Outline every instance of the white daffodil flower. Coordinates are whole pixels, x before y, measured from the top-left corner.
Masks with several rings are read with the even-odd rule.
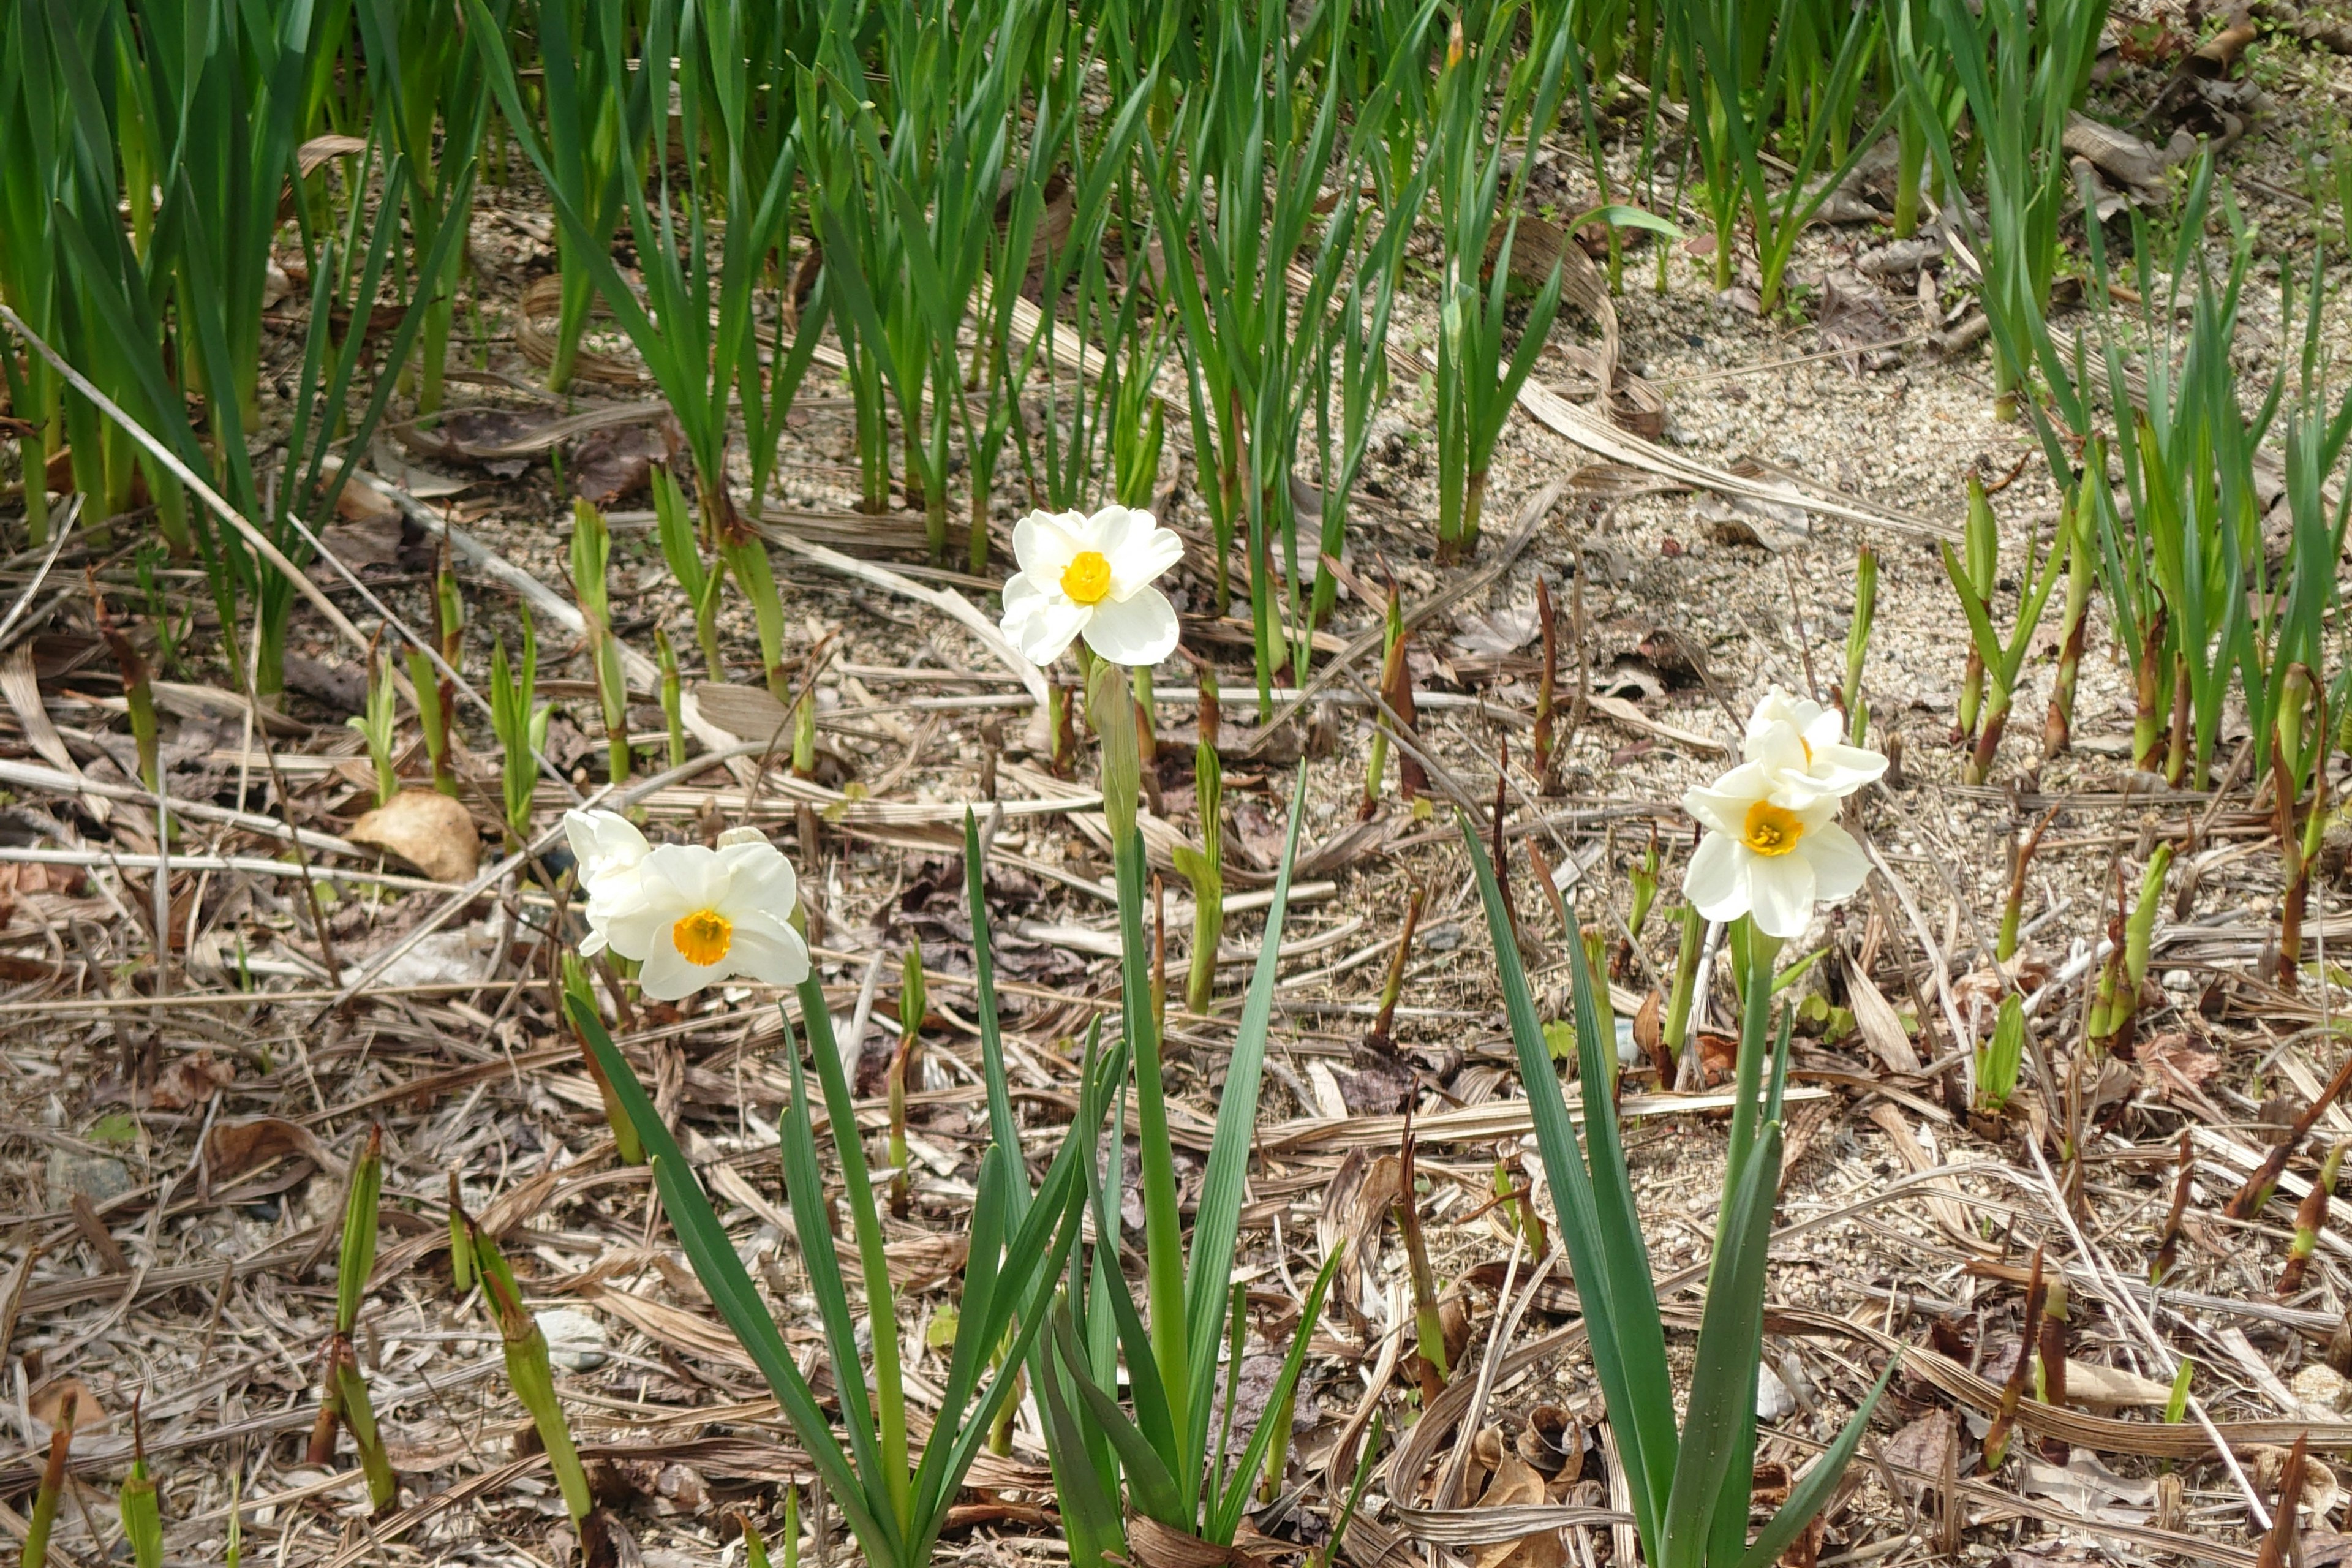
[[[601,880],[588,879],[590,936],[581,948],[587,954],[606,947],[642,964],[639,984],[647,997],[674,1002],[707,985],[740,974],[776,986],[796,984],[809,974],[809,954],[803,939],[788,921],[798,897],[795,874],[786,858],[755,828],[733,828],[721,835],[717,848],[678,845],[653,847],[625,869],[625,842],[618,830],[600,822],[586,829],[593,845],[622,844]]]
[[[1760,701],[1747,723],[1742,761],[1763,765],[1785,804],[1798,807],[1823,798],[1839,799],[1878,779],[1888,766],[1884,754],[1843,742],[1844,722],[1838,711],[1809,700],[1794,699],[1776,686]]]
[[[1113,505],[1090,514],[1033,512],[1014,526],[1013,547],[1019,570],[1003,584],[1002,630],[1027,658],[1042,666],[1058,658],[1081,635],[1097,656],[1132,668],[1155,666],[1175,649],[1180,633],[1176,612],[1154,582],[1182,557],[1182,543],[1174,532],[1158,527],[1151,512]]]
[[[602,922],[634,895],[640,868],[651,848],[642,833],[625,817],[614,812],[571,810],[564,816],[567,837],[576,862],[578,883],[587,900],[584,913],[590,923],[590,934],[579,948],[583,958],[604,951],[606,942]]]
[[[1702,916],[1715,921],[1752,915],[1756,928],[1773,937],[1790,941],[1804,934],[1817,901],[1841,900],[1860,889],[1870,865],[1853,837],[1835,822],[1838,796],[1815,794],[1801,801],[1783,790],[1787,773],[1776,773],[1760,762],[1747,762],[1731,770],[1709,788],[1689,790],[1683,797],[1684,807],[1707,829],[1685,872],[1685,892]]]

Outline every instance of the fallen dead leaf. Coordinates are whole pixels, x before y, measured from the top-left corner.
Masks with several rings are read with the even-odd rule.
[[[33,894],[51,892],[79,897],[88,890],[87,872],[79,868],[25,862],[0,863],[0,893]]]
[[[1906,1425],[1886,1441],[1885,1451],[1887,1463],[1898,1470],[1917,1471],[1931,1477],[1943,1475],[1948,1457],[1956,1458],[1960,1473],[1970,1468],[1974,1457],[1959,1447],[1955,1415],[1944,1409],[1931,1409]],[[1902,1476],[1903,1484],[1916,1498],[1927,1485]],[[2074,1368],[2070,1364],[2070,1394]]]
[[[239,1121],[216,1123],[205,1140],[205,1173],[214,1184],[236,1177],[281,1158],[305,1158],[323,1170],[340,1175],[344,1167],[307,1128],[282,1119],[264,1116]]]
[[[202,1049],[175,1060],[163,1070],[151,1092],[149,1102],[156,1110],[181,1110],[209,1100],[215,1090],[227,1086],[235,1079],[235,1063],[217,1059],[209,1049]]]
[[[34,1390],[27,1398],[26,1412],[44,1433],[69,1424],[76,1432],[85,1434],[106,1429],[106,1412],[92,1391],[76,1376],[63,1376],[51,1379]]]
[[[646,489],[653,464],[673,455],[664,430],[654,425],[633,425],[593,431],[581,441],[568,468],[572,492],[600,507],[611,507]]]
[[[478,867],[481,843],[469,813],[459,801],[433,790],[404,789],[383,805],[362,816],[346,835],[352,843],[394,854],[436,881],[462,884],[471,880]]]
[[[2144,1041],[2137,1046],[2136,1058],[2140,1078],[2146,1089],[2168,1101],[2182,1094],[2197,1095],[2221,1066],[2220,1055],[2193,1044],[2186,1034],[2174,1030]]]
[[[1532,641],[1541,630],[1538,610],[1532,601],[1523,605],[1504,607],[1486,614],[1465,610],[1456,616],[1457,634],[1454,639],[1456,647],[1468,654],[1497,657],[1512,653]]]
[[[1478,1548],[1472,1555],[1473,1568],[1561,1568],[1567,1556],[1560,1531],[1548,1529],[1512,1542],[1496,1542]],[[1547,1499],[1541,1476],[1513,1451],[1504,1450],[1496,1454],[1493,1474],[1479,1501],[1478,1508],[1542,1504]]]

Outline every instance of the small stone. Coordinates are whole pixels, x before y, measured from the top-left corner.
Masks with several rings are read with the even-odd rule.
[[[2191,993],[2198,989],[2196,978],[2192,973],[2185,969],[2173,969],[2164,972],[2161,981],[2163,988],[2168,992],[2180,993]]]
[[[571,1372],[587,1372],[601,1366],[607,1359],[607,1339],[602,1324],[588,1313],[571,1308],[556,1308],[537,1314],[538,1324],[548,1343],[551,1362],[556,1366]]]
[[[2327,1412],[2342,1411],[2352,1394],[2352,1382],[2323,1362],[2312,1362],[2300,1369],[2291,1382],[2291,1390],[2303,1404]]]
[[[1780,1377],[1770,1366],[1759,1363],[1758,1376],[1757,1414],[1759,1421],[1774,1421],[1784,1417],[1796,1408],[1795,1399]]]
[[[111,1156],[53,1149],[48,1153],[47,1180],[47,1203],[52,1209],[67,1208],[75,1195],[81,1195],[94,1204],[102,1204],[128,1193],[134,1185],[129,1166],[122,1160]]]

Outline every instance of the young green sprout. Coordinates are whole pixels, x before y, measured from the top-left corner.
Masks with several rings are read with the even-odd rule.
[[[499,1332],[509,1383],[529,1413],[575,1529],[593,1508],[592,1495],[553,1382],[552,1364],[547,1341],[535,1317],[524,1307],[520,1288],[495,1240],[456,1206],[453,1194],[453,1213],[460,1219],[467,1236],[474,1277],[481,1282]]]
[[[600,1095],[608,1125],[614,1135],[617,1157],[626,1165],[643,1165],[645,1159],[642,1142],[618,1100],[611,1084],[583,1033],[574,1026],[572,1031],[588,1072]],[[583,1008],[594,1012],[595,1001],[586,964],[573,949],[566,948],[561,957],[562,983],[567,1015]]]
[[[391,800],[400,788],[394,760],[397,739],[397,692],[389,661],[370,657],[371,679],[363,714],[348,717],[346,726],[362,736],[375,775],[375,801],[379,807]]]
[[[1649,840],[1640,859],[1628,872],[1633,890],[1627,926],[1631,939],[1639,942],[1655,901],[1660,883],[1661,857],[1659,841],[1654,825]]]
[[[1874,617],[1878,576],[1878,556],[1876,551],[1865,543],[1859,548],[1856,560],[1854,608],[1848,631],[1845,653],[1845,674],[1842,692],[1848,719],[1847,738],[1849,745],[1863,746],[1867,731],[1868,708],[1863,687],[1863,675]]]
[[[783,656],[785,626],[784,615],[771,558],[764,542],[747,530],[741,539],[720,539],[719,556],[752,605],[764,680],[778,701],[788,702],[793,699]]]
[[[2066,591],[2060,626],[2060,651],[2042,731],[2043,756],[2052,758],[2069,749],[2079,669],[2088,631],[2087,611],[2096,563],[2090,506],[2078,505],[2062,509],[2060,527],[2066,531]]]
[[[502,796],[509,837],[518,847],[530,841],[532,802],[539,773],[538,759],[545,745],[551,710],[536,701],[537,648],[530,612],[526,606],[520,609],[520,658],[510,668],[502,637],[494,641],[490,675],[493,725],[502,751]]]
[[[66,1468],[79,1400],[69,1394],[49,1437],[48,1448],[24,1541],[22,1562],[24,1568],[45,1568],[58,1503],[66,1481]]]
[[[1679,935],[1676,962],[1673,977],[1663,1035],[1664,1047],[1670,1052],[1681,1051],[1688,1035],[1696,990],[1696,979],[1701,965],[1706,922],[1694,906],[1685,903],[1678,911]]]
[[[609,778],[616,785],[625,783],[631,771],[626,716],[627,691],[620,655],[620,645],[611,627],[608,575],[610,535],[603,512],[584,498],[574,500],[570,563],[574,595],[583,618],[587,647],[607,737]]]
[[[664,715],[667,743],[667,763],[672,770],[684,766],[688,757],[688,744],[682,710],[682,684],[676,653],[665,628],[656,626],[655,639],[659,681],[659,698]]]
[[[2292,1297],[2301,1289],[2309,1260],[2315,1249],[2347,1147],[2352,1147],[2352,1140],[2339,1140],[2331,1146],[2309,1191],[2299,1204],[2289,1254],[2279,1281],[2277,1294],[2282,1300]]]
[[[2066,1404],[2067,1335],[2068,1304],[2067,1285],[2063,1270],[2050,1272],[2044,1282],[2043,1306],[2038,1331],[2037,1395],[2042,1403],[2056,1405]]]
[[[814,777],[816,755],[816,706],[814,684],[814,671],[813,668],[808,673],[808,681],[793,705],[792,714],[792,771],[795,777],[805,779]]]
[[[1424,904],[1425,889],[1417,880],[1412,885],[1397,944],[1383,982],[1379,1008],[1367,1041],[1379,1050],[1393,1047],[1391,1030],[1395,1008],[1400,997],[1413,940]]]
[[[2308,900],[2310,868],[2320,849],[2326,825],[2326,691],[2309,667],[2297,662],[2285,671],[2271,745],[2276,831],[2284,873],[2280,922],[2278,983],[2290,994],[2297,989],[2302,959],[2304,921]],[[2311,796],[2297,822],[2298,798],[2307,779]]]
[[[339,1423],[351,1433],[365,1475],[373,1505],[378,1512],[390,1506],[396,1495],[395,1480],[352,1340],[369,1277],[374,1267],[382,1170],[382,1127],[373,1125],[352,1167],[349,1182],[338,1267],[334,1329],[326,1351],[326,1367],[320,1405],[310,1436],[309,1462],[323,1466],[332,1462],[335,1426]]]
[[[2144,872],[2137,900],[2128,914],[2111,920],[2110,928],[2114,947],[2103,970],[2087,1021],[2088,1037],[2095,1048],[2112,1052],[2119,1042],[2127,1046],[2138,1006],[2138,997],[2151,957],[2155,921],[2161,905],[2161,892],[2174,851],[2168,839],[2157,842]]]
[[[449,1238],[453,1291],[461,1299],[471,1292],[476,1283],[475,1252],[470,1239],[469,1220],[462,1205],[460,1184],[457,1170],[447,1172],[446,1214]]]
[[[2026,1301],[2021,1320],[2023,1331],[2012,1367],[2003,1385],[1996,1415],[1983,1438],[1984,1465],[1988,1473],[1998,1470],[2005,1456],[2009,1437],[2032,1371],[2039,1324],[2043,1314],[2045,1300],[2044,1256],[2038,1246],[2031,1264]]]
[[[139,1397],[134,1395],[132,1413],[134,1457],[131,1470],[119,1492],[118,1503],[121,1523],[131,1548],[135,1568],[162,1568],[163,1558],[163,1536],[158,1487],[148,1468]]]
[[[161,770],[159,721],[148,665],[130,638],[110,616],[93,573],[86,573],[94,621],[100,637],[114,661],[121,679],[135,745],[141,781],[152,794],[161,796],[163,788]]]
[[[1180,843],[1173,852],[1174,868],[1191,882],[1194,903],[1193,931],[1185,996],[1186,1009],[1196,1014],[1205,1012],[1213,993],[1218,950],[1223,929],[1223,879],[1222,847],[1222,766],[1213,746],[1204,741],[1195,748],[1195,798],[1200,825],[1201,847]]]
[[[2015,956],[2020,937],[2022,908],[2030,868],[2044,834],[2060,810],[2054,805],[2022,839],[2013,841],[2011,847],[2011,879],[1996,944],[1995,958],[2004,964]]]
[[[1961,552],[1954,558],[1948,544],[1944,547],[1948,574],[1952,577],[1971,628],[1979,614],[1989,616],[1998,570],[1999,526],[1979,481],[1970,476]],[[1975,736],[1983,696],[1986,660],[1982,650],[1972,636],[1966,653],[1952,739],[1963,743]]]
[[[1998,563],[1998,529],[1982,485],[1972,477],[1969,481],[1969,556],[1966,561],[1947,543],[1943,547],[1944,564],[1969,624],[1972,662],[1963,683],[1961,721],[1964,733],[1976,720],[1974,750],[1963,773],[1968,784],[1982,784],[1988,777],[2011,710],[2017,681],[2044,607],[2060,577],[2065,556],[2072,548],[2074,497],[2065,501],[2056,535],[2037,568],[2030,544],[2015,617],[2005,642],[1990,619],[1990,596]],[[1985,689],[1981,714],[1977,713],[1972,697],[1978,682]]]
[[[910,1198],[908,1172],[907,1096],[910,1081],[920,1073],[920,1031],[929,1008],[920,943],[910,940],[902,958],[898,1009],[901,1035],[889,1066],[887,1079],[888,1157],[894,1173],[888,1184],[888,1205],[893,1215],[903,1219],[910,1211]]]
[[[1425,1402],[1444,1387],[1450,1369],[1436,1287],[1422,1225],[1414,1161],[1415,1141],[1408,1127],[1400,1158],[1399,1188],[1393,1209],[1404,1247],[1412,1294],[1416,1328],[1416,1346],[1423,1368],[1422,1385]]]
[[[405,657],[436,791],[454,797],[458,794],[451,742],[451,721],[456,693],[454,682],[441,675],[423,648],[410,647]],[[450,560],[446,539],[435,582],[435,600],[442,661],[454,670],[461,664],[466,620],[464,602]]]
[[[1987,1115],[1999,1116],[2014,1092],[2021,1067],[2027,1026],[2021,1000],[2014,992],[2002,996],[1992,1033],[1978,1050],[1976,1060],[1977,1109]]]
[[[703,658],[705,679],[723,682],[724,675],[718,641],[717,609],[725,573],[706,566],[688,510],[687,498],[669,467],[657,464],[651,473],[651,491],[655,504],[657,540],[667,566],[687,596],[693,614],[695,635]]]

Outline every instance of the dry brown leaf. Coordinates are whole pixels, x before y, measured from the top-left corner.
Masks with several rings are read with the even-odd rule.
[[[88,874],[80,868],[26,862],[0,863],[0,893],[57,893],[81,897],[88,889]]]
[[[2095,1408],[2161,1407],[2169,1404],[2171,1385],[2122,1369],[2070,1359],[2065,1369],[2066,1401]]]
[[[779,734],[789,721],[789,713],[776,696],[761,688],[702,681],[694,688],[694,695],[704,720],[743,740],[766,741]]]
[[[174,1111],[202,1103],[235,1079],[235,1063],[219,1059],[207,1048],[176,1059],[161,1072],[148,1100],[152,1108]]]
[[[333,157],[353,155],[365,152],[370,143],[365,139],[346,134],[331,133],[310,138],[297,148],[297,163],[299,174],[307,178]]]
[[[656,426],[638,424],[593,431],[581,441],[567,468],[572,492],[603,509],[611,507],[646,489],[654,462],[667,460],[674,455],[665,430]]]
[[[2221,1064],[2218,1054],[2193,1044],[2186,1034],[2174,1030],[2139,1043],[2136,1051],[2136,1061],[2141,1080],[2148,1090],[2169,1101],[2185,1095],[2200,1096],[2203,1083],[2212,1077]]]
[[[1887,1463],[1900,1471],[1916,1471],[1931,1477],[1943,1475],[1948,1458],[1963,1471],[1973,1462],[1973,1455],[1959,1446],[1956,1415],[1949,1411],[1935,1407],[1911,1421],[1887,1440],[1885,1451]],[[1926,1483],[1911,1481],[1907,1477],[1899,1479],[1915,1498],[1924,1489]],[[2070,1364],[2070,1392],[2074,1367]]]
[[[1544,1530],[1513,1542],[1497,1542],[1477,1548],[1472,1554],[1473,1568],[1560,1568],[1566,1558],[1564,1541],[1559,1530]],[[1547,1501],[1542,1477],[1513,1451],[1501,1450],[1497,1453],[1492,1476],[1477,1505],[1481,1509],[1510,1505],[1539,1505]]]
[[[1921,1064],[1899,1017],[1878,987],[1859,964],[1850,961],[1846,964],[1849,1001],[1864,1040],[1891,1070],[1908,1075],[1917,1075]]]
[[[433,880],[458,885],[471,881],[479,865],[480,841],[470,815],[459,801],[433,790],[404,789],[383,805],[362,816],[346,835],[352,843],[386,851],[404,860]]]
[[[68,1423],[78,1434],[106,1430],[107,1414],[93,1392],[78,1377],[63,1376],[51,1379],[31,1392],[26,1409],[38,1427],[48,1431]]]
[[[215,1184],[237,1177],[275,1161],[287,1158],[305,1158],[321,1169],[341,1175],[344,1165],[325,1149],[308,1129],[284,1119],[264,1116],[243,1121],[216,1123],[205,1140],[205,1172],[208,1180]]]

